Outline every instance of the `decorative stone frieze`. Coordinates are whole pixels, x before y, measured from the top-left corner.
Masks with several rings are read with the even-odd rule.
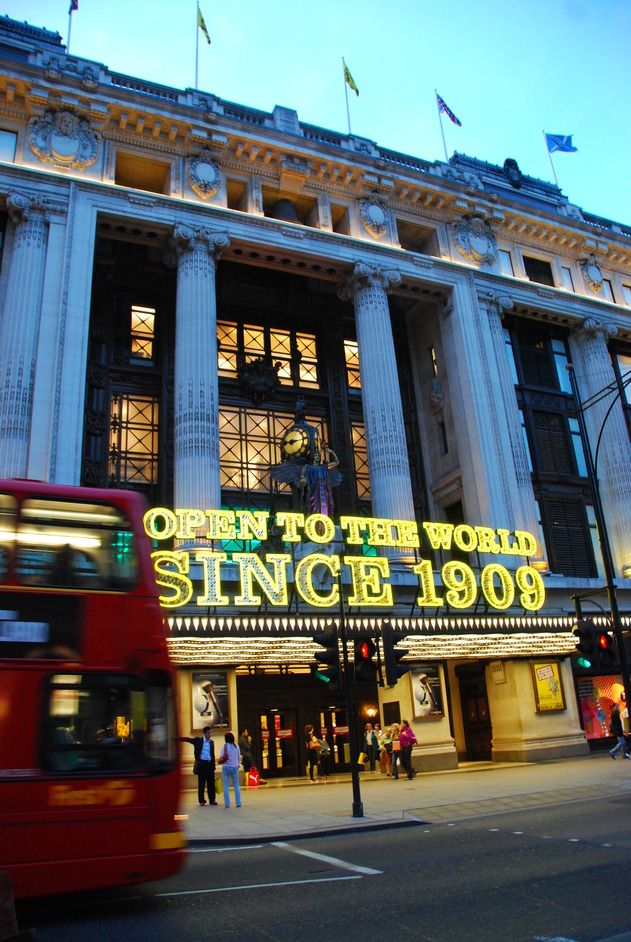
[[[220,168],[208,150],[204,149],[200,154],[188,158],[187,177],[190,185],[194,192],[204,200],[216,195],[221,186],[222,177]]]
[[[389,229],[389,215],[387,207],[381,200],[374,196],[372,198],[360,200],[358,206],[360,220],[365,230],[371,234],[374,238],[378,239],[385,235]]]
[[[489,224],[480,216],[469,216],[452,223],[452,230],[456,247],[460,254],[472,261],[490,264],[496,259],[498,253],[497,242]]]
[[[67,109],[57,111],[49,110],[41,117],[33,118],[29,123],[28,141],[32,151],[44,163],[51,163],[58,168],[71,168],[81,171],[94,164],[98,156],[102,140],[99,132],[92,129],[88,121]]]

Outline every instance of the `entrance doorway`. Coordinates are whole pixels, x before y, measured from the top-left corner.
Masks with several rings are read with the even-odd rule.
[[[297,776],[299,772],[298,758],[299,752],[297,737],[297,724],[296,711],[290,709],[266,711],[259,714],[259,721],[261,748],[261,771],[265,777],[286,776]]]
[[[466,761],[492,761],[492,728],[486,686],[484,666],[479,664],[456,666],[456,675],[458,676],[466,750]]]

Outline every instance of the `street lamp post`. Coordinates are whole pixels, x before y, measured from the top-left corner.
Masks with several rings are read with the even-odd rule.
[[[568,364],[567,368],[577,411],[580,435],[586,458],[587,469],[605,575],[606,587],[611,614],[612,625],[620,662],[627,707],[631,710],[631,680],[624,642],[622,625],[616,597],[615,574],[608,534],[601,501],[597,476],[584,418],[584,408],[581,401],[573,366]],[[603,427],[611,411],[609,410],[603,423]]]

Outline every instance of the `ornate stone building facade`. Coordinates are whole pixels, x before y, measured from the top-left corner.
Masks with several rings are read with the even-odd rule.
[[[232,724],[249,726],[268,774],[292,774],[304,767],[299,731],[307,721],[326,727],[339,768],[346,764],[344,699],[322,690],[308,671],[315,654],[314,633],[337,623],[339,603],[309,607],[293,579],[306,548],[289,546],[277,529],[239,541],[226,521],[296,510],[296,493],[271,474],[301,401],[306,422],[335,457],[341,481],[334,491],[337,541],[342,517],[417,522],[421,542],[379,547],[377,524],[361,550],[373,562],[363,598],[345,591],[349,637],[380,633],[384,617],[405,634],[413,671],[393,687],[356,688],[359,716],[415,717],[420,768],[452,767],[462,758],[526,759],[577,753],[586,749],[571,662],[575,594],[599,596],[604,583],[584,450],[566,366],[574,368],[598,474],[623,613],[631,609],[631,230],[572,205],[557,187],[526,175],[511,158],[501,167],[456,154],[445,164],[393,152],[372,141],[303,124],[295,112],[278,105],[270,115],[202,93],[149,84],[67,54],[58,35],[5,19],[0,24],[0,196],[2,231],[0,286],[0,475],[56,482],[141,489],[152,507],[169,508],[180,529],[168,552],[190,552],[173,577],[163,575],[166,632],[181,676],[183,722],[194,725],[195,684],[204,673],[224,681]],[[286,554],[289,594],[280,605],[259,569],[237,562],[244,552]],[[564,704],[546,711],[537,691],[536,665],[551,669],[564,691]],[[425,723],[414,679],[432,675],[441,706]],[[333,600],[336,563],[320,559],[319,592]],[[206,588],[175,608],[173,587],[189,577]],[[508,550],[508,534],[532,533],[532,547],[519,557]],[[225,600],[210,583],[223,553]],[[546,603],[529,606],[529,590],[542,584]],[[388,577],[393,594],[377,604],[382,577]],[[351,586],[355,562],[339,574],[342,588]],[[316,528],[311,543],[332,559],[334,540],[324,551]]]

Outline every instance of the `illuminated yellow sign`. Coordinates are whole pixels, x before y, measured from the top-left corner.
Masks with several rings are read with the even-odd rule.
[[[288,607],[288,571],[294,562],[290,553],[267,553],[263,561],[257,553],[232,552],[231,563],[237,567],[240,589],[231,599],[222,591],[222,566],[228,563],[228,554],[220,550],[203,548],[199,541],[267,541],[270,515],[267,511],[209,510],[153,508],[144,515],[145,530],[152,540],[198,541],[194,549],[158,550],[153,555],[157,584],[168,592],[159,598],[165,608],[178,608],[192,601],[196,589],[189,575],[191,557],[202,566],[203,592],[194,597],[194,603],[202,607],[261,606],[264,597],[271,606]],[[484,567],[477,582],[473,567],[456,559],[443,564],[439,584],[430,559],[420,559],[411,567],[419,581],[418,606],[466,609],[475,603],[480,589],[489,606],[498,610],[508,609],[516,599],[521,608],[536,612],[545,602],[544,582],[536,569],[527,564],[511,570],[495,561]],[[393,606],[392,586],[387,582],[390,572],[388,556],[339,555],[314,551],[295,562],[293,580],[297,593],[307,605],[322,609],[339,606],[338,578],[343,564],[349,572],[351,589],[346,603],[361,608]],[[536,540],[529,532],[424,521],[421,526],[432,549],[529,558],[536,552]],[[345,546],[384,547],[410,551],[420,548],[418,525],[413,521],[341,516],[339,524]],[[273,521],[282,541],[289,545],[302,542],[323,545],[336,543],[336,526],[332,519],[322,514],[305,515],[284,510],[276,514]]]
[[[125,780],[113,780],[108,782],[100,782],[88,785],[62,784],[50,785],[48,792],[48,803],[50,807],[91,806],[101,805],[114,806],[130,805],[136,797],[136,789],[132,782]]]

